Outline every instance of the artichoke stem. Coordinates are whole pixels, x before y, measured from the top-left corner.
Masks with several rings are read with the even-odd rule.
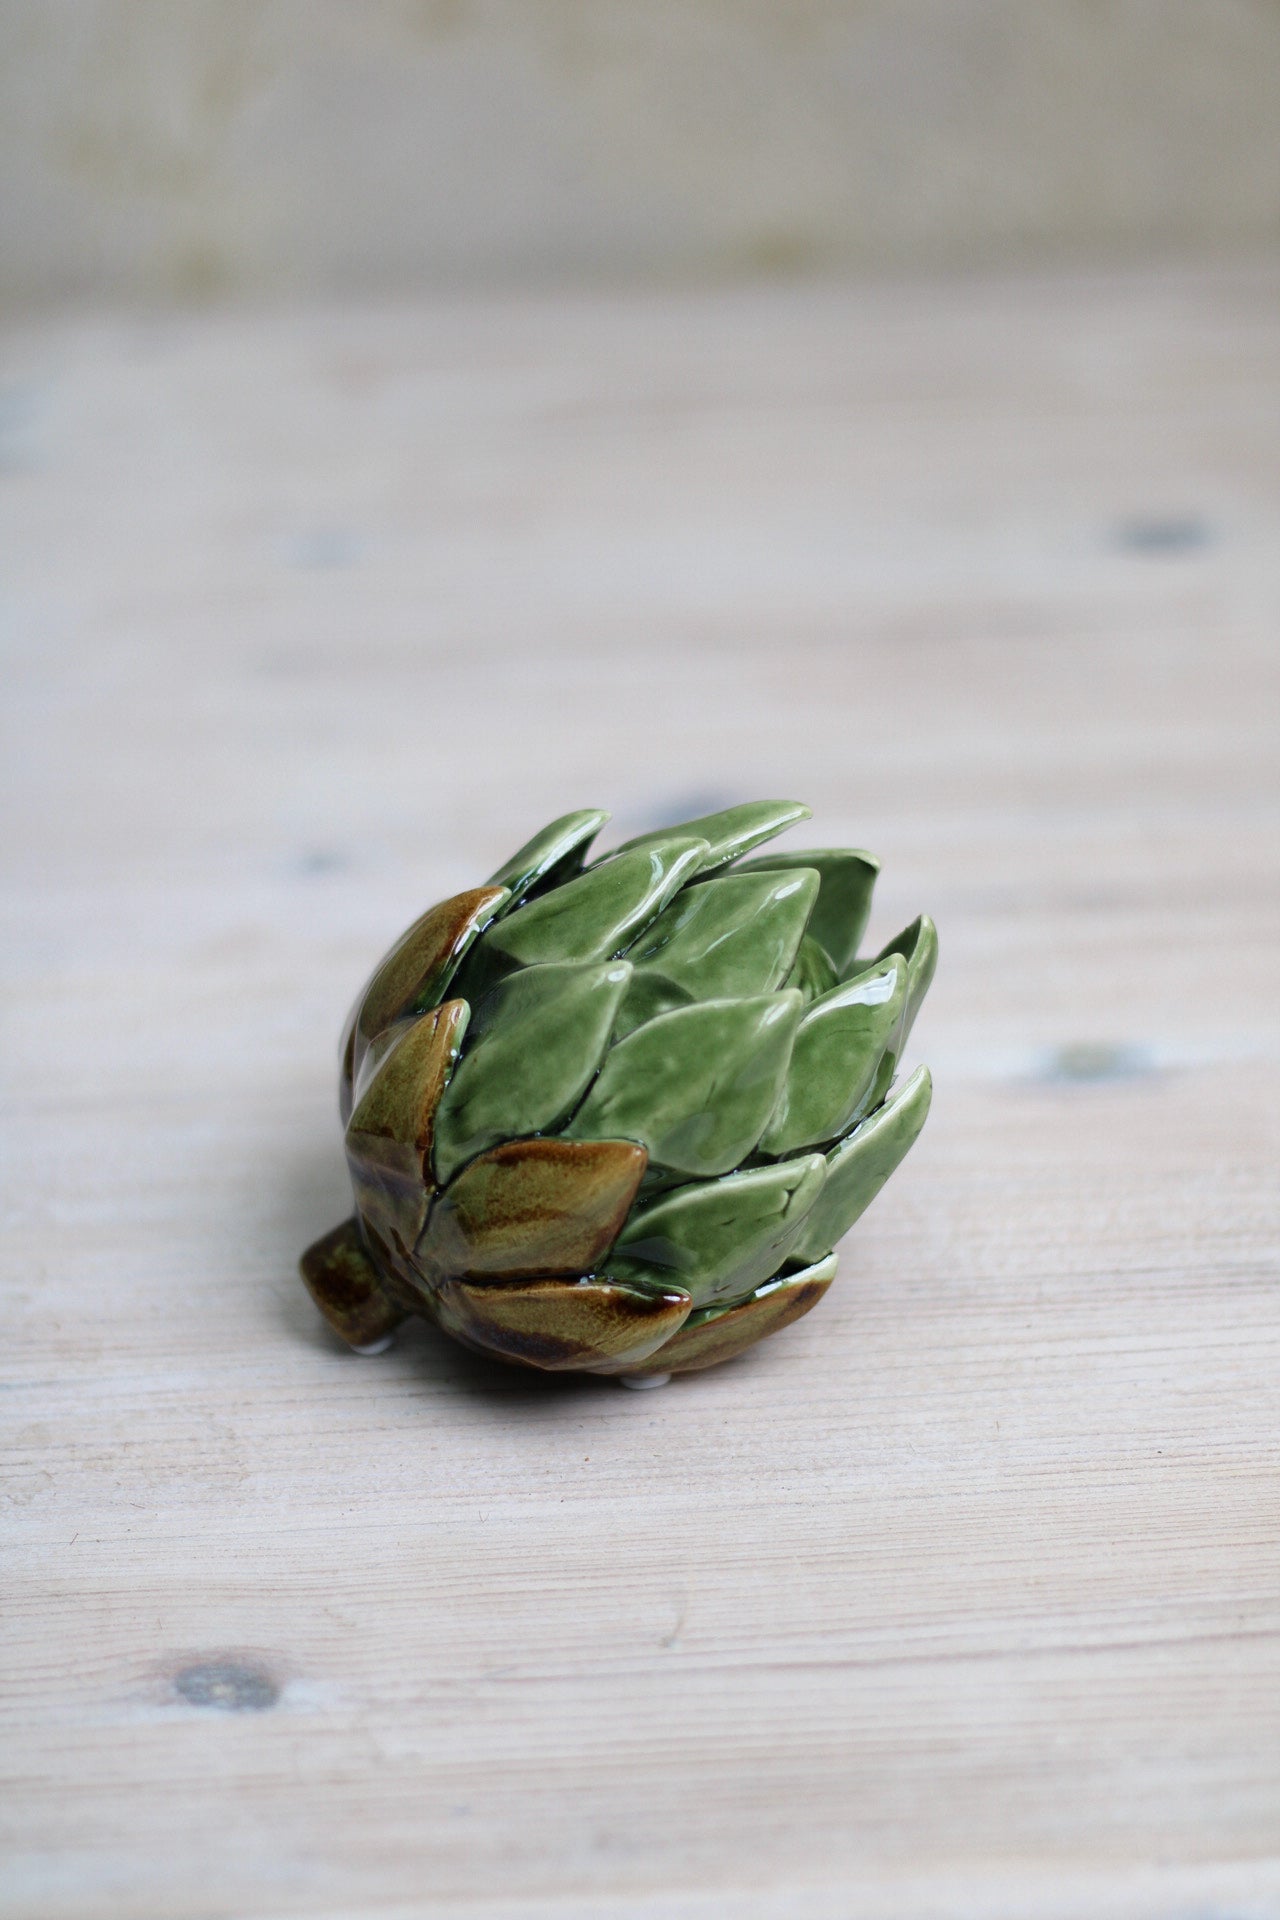
[[[657,1372],[646,1374],[618,1375],[621,1385],[633,1390],[644,1390],[663,1387],[669,1383],[672,1376],[669,1372]]]
[[[365,1355],[382,1352],[391,1345],[396,1328],[410,1315],[390,1295],[383,1278],[365,1246],[357,1221],[353,1217],[316,1242],[301,1257],[298,1268],[311,1296],[334,1332],[352,1349]]]

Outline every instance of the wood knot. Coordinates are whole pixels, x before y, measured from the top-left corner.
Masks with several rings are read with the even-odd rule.
[[[257,1712],[269,1710],[277,1703],[280,1691],[278,1683],[266,1672],[238,1661],[223,1659],[193,1664],[180,1670],[173,1678],[174,1691],[191,1706],[225,1712]]]

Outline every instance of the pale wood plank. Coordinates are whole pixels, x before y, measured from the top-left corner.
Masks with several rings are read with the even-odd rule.
[[[22,407],[3,478],[10,672],[5,1251],[13,1311],[5,1355],[4,1880],[15,1914],[584,1916],[1141,1915],[1280,1912],[1280,1497],[1277,1493],[1277,616],[1280,612],[1280,274],[1263,269],[1157,277],[83,324],[4,342]],[[929,906],[942,926],[943,968],[917,1036],[939,1090],[922,1146],[854,1237],[824,1308],[744,1363],[649,1397],[504,1373],[416,1332],[378,1364],[333,1349],[292,1277],[297,1250],[345,1210],[331,1055],[345,1001],[379,947],[428,900],[485,874],[538,815],[612,801],[618,832],[755,790],[810,797],[817,838],[873,845],[886,859],[876,931]],[[225,1713],[175,1694],[175,1675],[209,1663],[265,1676],[271,1709]]]

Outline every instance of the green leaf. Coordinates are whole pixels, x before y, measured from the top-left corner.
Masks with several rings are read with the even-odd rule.
[[[773,1274],[789,1255],[822,1188],[826,1170],[822,1156],[816,1154],[677,1188],[645,1209],[633,1212],[606,1264],[611,1276],[651,1285],[674,1284],[691,1292],[695,1309],[738,1301]]]
[[[794,824],[811,816],[811,809],[802,803],[786,801],[762,801],[742,804],[661,830],[636,837],[625,843],[617,852],[627,852],[657,843],[674,833],[695,835],[709,843],[702,867],[703,874],[714,871]]]
[[[728,1172],[754,1148],[778,1098],[803,1004],[799,993],[784,992],[737,1001],[710,1001],[657,1016],[614,1047],[566,1133],[577,1138],[632,1139],[648,1148],[651,1164],[698,1177]]]
[[[871,1114],[880,1106],[892,1087],[898,1068],[900,1053],[892,1044],[885,1052],[876,1071],[870,1086],[860,1103],[860,1112],[857,1119]],[[894,1038],[900,1049],[900,1037],[895,1034]]]
[[[818,888],[818,876],[802,871],[787,874],[731,875],[686,888],[653,922],[626,955],[639,970],[651,966],[701,1000],[766,993],[779,987],[793,964]]]
[[[921,1132],[932,1099],[929,1070],[921,1066],[894,1097],[882,1105],[826,1156],[827,1175],[825,1184],[792,1251],[793,1258],[813,1262],[833,1248],[875,1198]]]
[[[615,1044],[656,1016],[695,1004],[695,997],[688,989],[669,980],[656,968],[635,969],[625,993],[614,1028],[613,1037]]]
[[[437,1178],[444,1185],[464,1162],[501,1141],[552,1130],[571,1113],[597,1069],[632,971],[626,961],[602,964],[553,964],[525,969],[499,984],[476,1009],[467,1046],[436,1111],[434,1155]]]
[[[844,1134],[865,1109],[880,1064],[898,1029],[905,997],[908,969],[906,961],[896,954],[815,1001],[801,1019],[780,1101],[759,1144],[764,1153],[781,1155],[827,1143]]]
[[[588,845],[610,817],[606,811],[584,810],[562,815],[535,835],[492,876],[488,884],[508,888],[512,897],[502,910],[504,914],[516,909],[533,890],[561,882],[581,869]]]
[[[872,894],[880,863],[872,854],[860,849],[821,849],[763,856],[743,863],[735,871],[778,871],[812,867],[820,876],[819,894],[809,923],[808,934],[820,944],[831,961],[838,979],[846,976],[854,959],[870,913]]]
[[[838,979],[829,957],[819,943],[807,933],[802,939],[791,971],[783,984],[801,991],[807,1002],[813,1002],[838,985]]]
[[[881,960],[898,953],[906,959],[908,967],[906,998],[901,1036],[897,1051],[900,1056],[917,1014],[936,971],[938,948],[936,928],[928,915],[921,915],[885,946],[877,958]]]
[[[691,875],[699,870],[707,842],[691,835],[670,835],[652,846],[612,857],[525,905],[490,929],[482,946],[485,952],[520,967],[559,961],[599,961],[615,957],[638,937]]]

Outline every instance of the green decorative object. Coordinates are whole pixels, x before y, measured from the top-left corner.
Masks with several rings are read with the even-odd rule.
[[[430,909],[393,945],[357,999],[343,1036],[339,1101],[357,1212],[302,1255],[301,1275],[330,1325],[357,1352],[381,1351],[404,1319],[421,1314],[469,1347],[529,1367],[611,1374],[640,1386],[720,1363],[796,1320],[820,1299],[836,1273],[835,1247],[903,1159],[927,1118],[931,1084],[925,1067],[894,1087],[906,1040],[936,966],[936,931],[923,915],[872,958],[857,959],[879,863],[863,851],[753,852],[810,811],[798,803],[761,801],[642,836],[586,865],[587,851],[608,815],[584,810],[551,823],[480,886]]]

